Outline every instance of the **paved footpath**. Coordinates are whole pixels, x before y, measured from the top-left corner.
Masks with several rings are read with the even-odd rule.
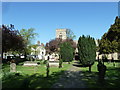
[[[64,74],[60,76],[59,80],[51,87],[54,88],[86,88],[86,87],[85,83],[81,80],[81,78],[82,80],[81,75],[83,75],[80,71],[80,67],[77,67],[72,65],[70,69],[64,72]]]

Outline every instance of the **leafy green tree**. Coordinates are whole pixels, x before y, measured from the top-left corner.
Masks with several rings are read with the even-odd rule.
[[[74,50],[69,42],[65,42],[61,44],[60,47],[60,55],[62,60],[65,61],[66,61],[70,63],[73,59],[73,54]]]
[[[34,40],[36,35],[39,35],[33,31],[35,31],[35,29],[33,28],[29,28],[31,29],[24,29],[20,30],[20,33],[23,38],[24,38],[24,42],[26,46],[26,48],[24,50],[25,58],[27,58],[25,57],[31,53],[32,40]]]
[[[29,45],[33,42],[31,41],[34,40],[36,35],[39,35],[33,31],[35,31],[35,29],[33,28],[29,28],[31,29],[24,29],[20,30],[20,32],[21,36],[25,39],[25,43],[28,45]]]
[[[36,57],[38,53],[37,49],[38,45],[36,44],[31,46],[34,50],[33,51],[33,52],[35,56]]]
[[[80,58],[80,62],[81,62],[83,66],[89,66],[89,70],[91,73],[91,66],[93,65],[96,58],[96,46],[94,38],[93,38],[89,36],[87,36],[87,37],[83,35],[84,36],[80,36],[78,42],[78,53]]]

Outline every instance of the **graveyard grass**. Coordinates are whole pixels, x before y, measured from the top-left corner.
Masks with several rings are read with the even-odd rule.
[[[86,82],[86,85],[90,88],[120,88],[120,63],[117,63],[116,61],[115,66],[114,66],[112,62],[110,63],[106,62],[103,64],[105,64],[107,68],[105,76],[105,81],[102,83],[98,82],[98,73],[97,66],[98,62],[95,62],[93,66],[92,67],[92,71],[90,74],[88,70],[90,69],[87,67],[80,67],[80,69],[82,73],[80,74],[83,74],[82,79],[82,80]]]
[[[14,73],[7,76],[3,78],[3,88],[25,88],[23,87],[29,88],[33,88],[37,89],[42,88],[49,88],[58,80],[59,76],[63,74],[63,72],[69,68],[70,68],[73,63],[73,62],[70,64],[65,64],[64,62],[63,66],[64,66],[63,68],[51,67],[50,70],[50,75],[47,79],[46,76],[46,68],[45,64],[43,64],[40,66],[36,67],[36,71],[34,71],[34,67],[26,67],[19,65],[17,65],[17,71],[22,74],[18,75],[20,76],[14,75]],[[90,73],[87,71],[89,70],[88,67],[79,67],[80,72],[81,70],[80,76],[83,78],[81,79],[84,83],[85,81],[86,86],[90,88],[120,88],[120,63],[115,63],[116,66],[113,66],[113,63],[106,63],[108,62],[103,63],[107,66],[107,69],[105,77],[105,82],[103,83],[99,83],[98,80],[98,75],[97,66],[98,62],[95,62],[93,66],[92,67],[92,72]],[[9,70],[9,66],[7,65],[6,64],[4,69],[5,71]]]
[[[36,67],[33,66],[29,67],[24,66],[20,65],[17,65],[17,72],[21,73],[19,74],[21,75],[15,75],[15,73],[11,73],[4,75],[4,77],[2,79],[2,88],[33,88],[37,89],[42,88],[50,88],[58,79],[61,74],[71,66],[71,64],[67,64],[63,63],[63,67],[62,68],[54,67],[50,67],[49,77],[46,77],[46,65],[44,64],[42,64]],[[9,65],[4,65],[3,67],[3,71],[7,73],[8,71],[9,73]]]

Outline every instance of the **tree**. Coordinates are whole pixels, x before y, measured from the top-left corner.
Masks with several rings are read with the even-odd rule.
[[[105,39],[106,38],[111,42],[115,40],[117,43],[120,39],[120,18],[117,17],[119,16],[117,16],[113,25],[111,25],[111,26],[106,34],[107,35],[101,38]]]
[[[66,42],[70,43],[73,49],[75,50],[77,47],[76,43],[72,40],[74,39],[70,39],[68,38],[64,40],[63,39],[62,43]]]
[[[59,68],[63,68],[62,67],[63,60],[61,58],[59,61]]]
[[[67,37],[68,39],[72,39],[72,40],[76,38],[76,37],[72,31],[71,29],[67,29]]]
[[[36,57],[38,53],[37,49],[38,45],[36,43],[35,45],[31,45],[31,48],[35,49],[33,50],[35,57]]]
[[[120,39],[118,42],[118,51],[120,54]]]
[[[48,42],[50,43],[46,43],[45,50],[46,48],[47,53],[59,52],[58,48],[60,48],[60,44],[65,42],[69,42],[74,50],[75,50],[77,46],[75,42],[71,39],[66,39],[64,40],[57,38],[55,39],[54,39],[50,41]]]
[[[45,47],[47,55],[49,52],[50,54],[49,44],[50,43],[46,43]]]
[[[57,38],[55,39],[54,39],[50,41],[49,42],[48,44],[47,42],[45,47],[48,53],[57,52],[58,52],[58,50],[59,46],[62,41],[63,40]]]
[[[93,38],[89,36],[87,36],[87,37],[83,35],[84,36],[80,36],[78,42],[78,53],[80,58],[80,62],[81,62],[83,66],[89,66],[89,70],[91,73],[91,66],[93,65],[96,58],[96,46],[94,38]]]
[[[4,52],[10,52],[8,51],[17,52],[22,52],[25,47],[24,40],[22,36],[20,35],[18,30],[15,30],[13,25],[11,24],[10,26],[2,25],[2,47],[3,45],[2,50]]]
[[[39,35],[33,31],[36,29],[32,28],[29,28],[31,29],[26,30],[28,29],[24,29],[20,30],[20,33],[23,38],[24,38],[24,42],[26,46],[26,48],[24,50],[25,58],[27,58],[25,57],[31,53],[31,48],[32,40],[36,37],[34,36]]]
[[[33,42],[31,41],[34,40],[35,36],[38,35],[38,34],[34,32],[36,30],[33,28],[29,28],[31,29],[26,30],[28,29],[24,29],[20,30],[21,37],[22,36],[25,40],[26,44],[29,45]]]
[[[119,50],[120,44],[119,45],[120,39],[120,18],[118,18],[118,15],[115,20],[115,23],[112,25],[111,26],[108,31],[109,32],[107,32],[103,35],[101,40],[100,41],[99,46],[99,50],[100,54],[108,54],[116,52],[120,52]]]
[[[58,52],[59,51],[58,48],[60,48],[60,44],[65,42],[69,42],[75,50],[77,46],[76,44],[73,40],[76,36],[74,34],[70,29],[67,29],[67,38],[65,39],[57,38],[53,39],[47,43],[46,44],[45,48],[48,54],[49,53]]]
[[[99,50],[100,54],[109,54],[111,51],[110,47],[111,49],[111,42],[107,39],[102,39],[99,44]]]
[[[62,60],[64,61],[71,62],[73,59],[73,54],[74,50],[69,42],[65,42],[61,44],[60,45],[60,55]]]

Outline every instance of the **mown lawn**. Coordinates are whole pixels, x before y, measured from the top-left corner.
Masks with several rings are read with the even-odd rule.
[[[50,67],[50,70],[49,77],[46,77],[46,65],[44,64],[42,64],[36,67],[33,66],[29,67],[24,66],[20,65],[17,65],[17,72],[21,73],[19,74],[21,75],[17,75],[14,73],[8,73],[5,75],[4,76],[2,79],[2,88],[32,88],[36,89],[43,88],[49,88],[53,85],[52,84],[56,82],[61,74],[66,70],[69,68],[70,68],[71,64],[67,64],[63,63],[63,67],[62,68],[54,67]],[[9,65],[4,65],[3,68],[3,72],[9,72]]]
[[[90,88],[120,88],[120,63],[115,63],[115,67],[113,64],[114,63],[110,63],[106,62],[103,64],[105,64],[107,68],[105,76],[105,79],[103,83],[99,82],[98,79],[98,73],[97,66],[98,62],[95,62],[93,66],[92,67],[92,72],[90,73],[88,72],[89,68],[87,67],[80,67],[80,69],[82,73],[81,72],[82,75],[80,76],[84,79],[81,79],[86,82],[86,85]]]

